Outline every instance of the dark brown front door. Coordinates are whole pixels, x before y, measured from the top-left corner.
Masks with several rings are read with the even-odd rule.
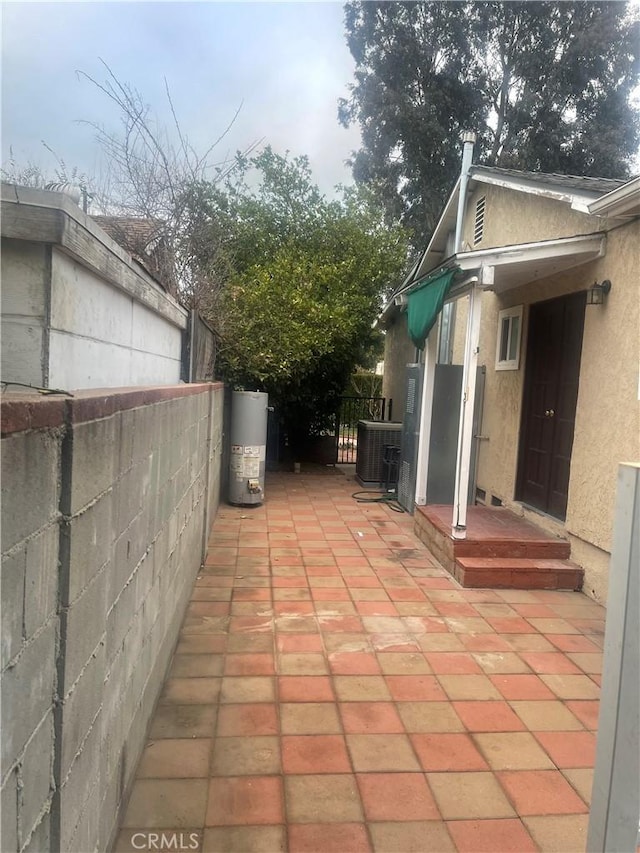
[[[517,499],[557,518],[564,519],[566,514],[570,468],[578,390],[586,297],[583,292],[535,304],[530,307],[528,339],[519,460]]]

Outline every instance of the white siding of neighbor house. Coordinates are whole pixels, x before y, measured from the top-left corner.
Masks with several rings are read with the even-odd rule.
[[[49,386],[70,389],[177,383],[180,379],[181,330],[164,318],[108,283],[55,247],[52,255],[51,288],[50,375]]]

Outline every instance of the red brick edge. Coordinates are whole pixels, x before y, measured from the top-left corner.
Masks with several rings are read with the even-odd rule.
[[[23,394],[5,395],[0,403],[0,433],[4,436],[28,430],[60,427],[66,423],[76,424],[104,418],[119,412],[156,403],[224,388],[223,382],[144,387],[89,390],[76,392],[73,397],[54,395],[43,397]]]

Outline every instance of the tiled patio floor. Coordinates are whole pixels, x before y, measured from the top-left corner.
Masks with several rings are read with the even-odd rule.
[[[444,851],[582,851],[585,847],[598,703],[605,610],[578,592],[463,590],[440,568],[412,532],[413,520],[380,504],[357,504],[350,495],[358,485],[340,472],[321,474],[278,474],[267,477],[265,506],[246,510],[222,505],[211,535],[207,564],[197,580],[171,670],[151,726],[116,849],[129,851],[134,830],[198,831],[203,851],[354,853],[358,851],[437,853]]]

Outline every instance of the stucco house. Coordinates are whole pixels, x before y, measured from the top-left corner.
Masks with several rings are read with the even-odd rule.
[[[384,395],[397,398],[406,386],[407,364],[420,363],[420,424],[415,463],[416,530],[427,542],[435,531],[447,540],[452,572],[465,584],[465,565],[455,555],[471,554],[472,527],[516,517],[513,524],[533,523],[548,539],[563,543],[572,565],[584,570],[583,590],[600,601],[606,598],[618,463],[640,460],[639,376],[640,344],[640,178],[624,181],[525,172],[472,165],[473,138],[466,138],[462,171],[425,252],[383,311],[378,323],[386,332]],[[469,563],[466,585],[491,586],[503,551],[484,550],[475,555],[497,561],[483,573],[478,562],[475,580]],[[510,563],[523,569],[520,587],[529,585],[534,567],[516,549]],[[567,583],[546,583],[568,589],[578,585],[574,574]]]

